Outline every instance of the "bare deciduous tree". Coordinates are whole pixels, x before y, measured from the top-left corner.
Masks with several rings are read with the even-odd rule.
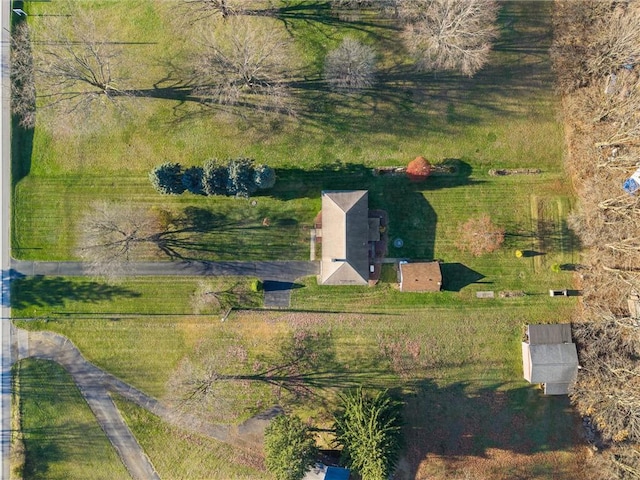
[[[103,202],[94,204],[91,209],[80,222],[80,238],[78,252],[79,256],[88,264],[89,272],[97,275],[109,277],[117,276],[125,272],[129,263],[143,255],[158,251],[157,245],[159,236],[163,230],[159,216],[148,209],[127,204],[119,204]]]
[[[607,312],[603,312],[591,321],[579,323],[574,326],[574,339],[579,346],[581,370],[570,397],[580,411],[590,415],[606,440],[616,442],[631,441],[638,442],[640,438],[640,365],[636,360],[640,355],[640,329],[637,321],[629,318],[617,318]]]
[[[495,225],[487,214],[483,214],[477,218],[472,218],[460,226],[459,231],[460,234],[457,245],[461,250],[470,252],[475,256],[479,256],[483,254],[492,252],[498,249],[504,241],[505,229]]]
[[[11,38],[11,105],[12,113],[18,117],[20,125],[25,128],[33,128],[35,125],[36,103],[36,95],[33,62],[29,29],[27,22],[20,22],[16,26]]]
[[[66,116],[76,115],[81,122],[98,119],[109,109],[123,110],[123,98],[132,95],[132,90],[127,87],[128,74],[123,65],[123,46],[116,38],[113,26],[98,19],[94,12],[73,7],[69,16],[45,16],[34,40],[35,75],[39,101],[42,108],[55,107]]]
[[[192,20],[199,20],[211,17],[220,17],[225,19],[239,12],[239,7],[229,0],[182,0],[184,6],[186,10],[186,15],[192,16]]]
[[[417,68],[428,71],[447,70],[458,71],[471,77],[486,64],[493,41],[497,35],[496,19],[498,10],[497,3],[493,0],[402,0],[398,2],[398,14],[406,23],[403,35],[404,43],[415,58]]]
[[[640,7],[632,2],[621,2],[594,0],[576,2],[570,1],[557,2],[554,16],[555,38],[551,51],[560,88],[566,92],[571,92],[620,69],[626,65],[633,64],[640,55]]]
[[[208,281],[199,281],[196,290],[191,297],[191,303],[195,314],[208,313],[213,312],[218,313],[226,309],[241,305],[246,308],[253,305],[257,306],[252,298],[251,293],[244,282],[225,283]]]
[[[326,80],[331,88],[338,91],[344,91],[351,92],[361,90],[373,85],[376,66],[376,54],[373,48],[354,39],[346,37],[338,48],[328,53],[325,61],[324,74]]]
[[[224,105],[247,106],[281,112],[289,112],[291,108],[288,89],[288,82],[295,59],[290,38],[274,25],[260,25],[247,19],[233,19],[207,33],[203,39],[204,49],[194,66],[195,80],[199,86],[194,90],[204,101]]]
[[[640,288],[640,237],[637,226],[640,216],[640,196],[627,194],[622,188],[622,182],[637,169],[640,143],[639,92],[640,84],[637,66],[640,44],[640,5],[636,2],[586,0],[582,2],[561,1],[556,3],[554,44],[551,51],[559,86],[563,93],[570,154],[567,162],[580,200],[578,209],[569,217],[570,226],[578,234],[583,247],[582,262],[577,279],[582,289],[580,319],[573,328],[582,367],[570,397],[580,413],[591,417],[606,443],[614,445],[591,458],[598,477],[606,480],[640,478],[640,367],[640,326],[638,319],[628,318],[630,311],[627,301],[629,293]]]
[[[352,386],[351,380],[335,374],[336,364],[334,353],[329,342],[329,335],[325,333],[317,333],[299,330],[291,336],[272,344],[271,355],[252,358],[242,345],[230,345],[224,350],[219,347],[206,349],[206,353],[201,358],[185,359],[174,373],[168,383],[169,396],[177,406],[208,417],[233,408],[234,399],[239,404],[246,402],[249,388],[253,394],[261,393],[269,397],[270,401],[285,395],[290,395],[294,398],[316,394],[319,389]]]

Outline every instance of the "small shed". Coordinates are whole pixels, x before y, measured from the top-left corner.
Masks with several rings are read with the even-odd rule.
[[[401,262],[399,266],[400,268],[400,290],[403,292],[433,292],[440,291],[442,287],[442,274],[439,262],[417,262],[413,263]]]
[[[524,378],[531,383],[544,383],[544,393],[548,395],[560,395],[568,393],[570,384],[575,380],[578,369],[578,361],[576,345],[571,340],[570,324],[554,324],[550,325],[527,325],[527,341],[522,342],[523,368]]]

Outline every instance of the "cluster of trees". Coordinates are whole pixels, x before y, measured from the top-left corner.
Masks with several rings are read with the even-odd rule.
[[[579,347],[581,369],[571,395],[572,400],[582,414],[590,416],[609,447],[593,458],[603,479],[640,478],[640,369],[639,320],[631,317],[627,301],[631,291],[640,290],[640,239],[637,226],[640,219],[639,198],[622,191],[622,182],[637,169],[640,149],[640,5],[636,2],[598,1],[591,0],[578,3],[570,1],[557,2],[554,20],[556,37],[551,51],[560,89],[564,95],[565,118],[570,127],[568,164],[580,202],[570,218],[570,223],[586,250],[579,272],[583,291],[581,317],[574,325],[574,336]]]
[[[75,119],[74,129],[88,124],[87,120],[99,121],[107,110],[122,114],[128,112],[128,99],[158,95],[140,89],[144,79],[134,76],[145,70],[139,66],[142,60],[119,34],[113,22],[100,20],[95,11],[67,1],[60,6],[59,15],[42,17],[35,32],[37,38],[30,38],[26,22],[14,30],[12,37],[13,110],[27,126],[34,126],[36,85],[38,89],[38,108],[53,108],[70,119]],[[296,109],[292,94],[296,78],[300,77],[304,61],[295,50],[291,33],[273,23],[281,20],[286,24],[286,8],[279,9],[268,3],[221,0],[182,0],[184,14],[176,17],[216,22],[215,27],[191,20],[186,26],[192,30],[194,52],[170,76],[180,75],[175,84],[188,92],[189,99],[246,112],[271,112],[294,114]],[[494,0],[332,0],[331,7],[337,10],[365,10],[391,18],[400,25],[405,46],[414,59],[416,68],[429,71],[450,70],[472,76],[486,64],[492,43],[497,34],[496,24],[497,4]],[[324,78],[330,88],[342,92],[351,92],[372,86],[375,76],[377,55],[372,47],[352,38],[345,38],[341,45],[327,54],[324,64]],[[627,45],[614,45],[623,52]]]
[[[393,472],[402,446],[402,423],[401,412],[402,404],[389,396],[387,392],[369,394],[361,388],[347,393],[340,397],[340,408],[335,412],[333,428],[336,446],[342,447],[342,461],[362,478],[369,480],[387,480]],[[265,451],[267,467],[277,480],[301,480],[315,461],[317,450],[311,426],[303,423],[299,417],[291,415],[285,415],[275,418],[265,432]]]
[[[274,169],[266,165],[256,164],[253,159],[245,158],[230,159],[225,163],[215,159],[207,161],[203,167],[194,166],[184,169],[179,163],[167,162],[155,167],[149,174],[150,182],[158,192],[164,194],[181,194],[186,191],[199,195],[221,195],[243,197],[247,197],[259,190],[270,189],[275,185],[276,177]]]

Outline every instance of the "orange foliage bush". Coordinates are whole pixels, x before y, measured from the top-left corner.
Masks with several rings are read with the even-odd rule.
[[[431,165],[423,156],[419,156],[409,163],[407,168],[406,173],[411,182],[421,182],[425,180],[430,175],[431,171]]]

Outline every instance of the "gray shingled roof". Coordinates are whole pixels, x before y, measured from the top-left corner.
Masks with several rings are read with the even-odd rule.
[[[369,236],[368,207],[368,192],[361,190],[356,191],[322,191],[322,254],[320,283],[324,285],[367,285],[369,276],[368,244]]]
[[[522,342],[522,349],[524,378],[531,383],[545,383],[545,394],[568,394],[568,387],[576,378],[578,367],[578,361],[576,345],[571,342],[570,324],[557,324],[555,325],[529,325],[528,330],[529,342]]]

